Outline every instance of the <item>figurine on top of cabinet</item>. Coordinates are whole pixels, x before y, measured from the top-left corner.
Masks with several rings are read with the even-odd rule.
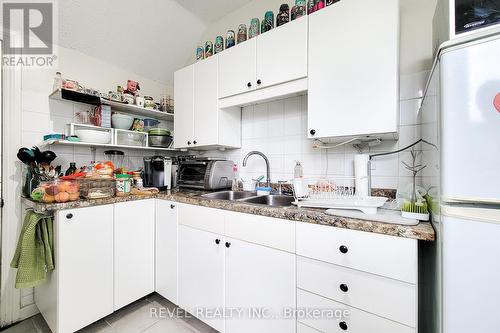
[[[247,40],[247,26],[244,24],[240,24],[238,28],[237,41],[238,44],[243,42]]]
[[[204,59],[204,51],[203,47],[199,46],[198,46],[196,50],[196,61],[199,61]]]
[[[274,14],[272,11],[268,11],[265,13],[265,17],[263,22],[263,26],[262,33],[272,30],[274,27]]]
[[[296,19],[305,15],[306,15],[307,12],[306,7],[306,1],[304,0],[296,0],[296,4],[295,5],[292,9],[291,14],[291,19],[292,21]]]
[[[215,54],[217,54],[223,51],[224,49],[224,40],[222,36],[217,36],[215,40],[214,51]]]
[[[235,32],[232,30],[228,30],[226,37],[226,49],[230,48],[234,46],[235,46]]]
[[[139,83],[137,81],[129,80],[127,82],[127,88],[128,89],[124,90],[124,94],[129,94],[135,97],[140,89]]]
[[[205,44],[205,58],[207,58],[213,55],[213,43],[211,41],[207,41]]]
[[[280,7],[280,9],[276,19],[276,26],[278,27],[289,22],[290,20],[290,14],[289,5],[287,4],[282,4]]]
[[[251,21],[248,36],[249,39],[256,37],[260,34],[260,21],[258,18],[254,18]]]

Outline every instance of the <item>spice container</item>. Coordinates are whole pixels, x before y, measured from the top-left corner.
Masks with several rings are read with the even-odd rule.
[[[126,196],[130,194],[131,190],[131,181],[129,175],[125,174],[119,174],[117,175],[116,176],[116,196]]]
[[[80,187],[77,181],[73,180],[62,180],[58,179],[52,181],[42,182],[37,188],[33,190],[31,194],[31,198],[36,201],[47,203],[55,203],[53,202],[62,203],[72,201],[77,201],[80,197]]]

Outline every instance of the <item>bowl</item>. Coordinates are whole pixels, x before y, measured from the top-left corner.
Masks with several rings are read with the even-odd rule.
[[[75,134],[79,137],[81,142],[100,144],[109,144],[111,140],[111,133],[107,131],[103,131],[92,129],[76,129]]]
[[[132,127],[134,119],[134,118],[128,115],[116,113],[114,113],[111,118],[112,126],[114,128],[119,129],[128,130]]]
[[[173,141],[173,137],[172,136],[164,135],[149,135],[148,138],[150,147],[155,147],[168,148],[172,142]]]

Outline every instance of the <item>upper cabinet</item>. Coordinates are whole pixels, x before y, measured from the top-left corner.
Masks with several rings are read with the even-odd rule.
[[[308,124],[309,138],[337,137],[394,133],[398,131],[399,115],[399,7],[398,0],[371,1],[359,0],[343,0],[309,16]]]
[[[307,15],[240,44],[219,54],[219,98],[224,98],[272,86],[307,77]]]
[[[174,144],[175,148],[186,149],[207,149],[218,147],[239,148],[241,144],[241,112],[240,108],[219,109],[218,85],[213,83],[217,81],[219,56],[214,56],[175,72],[175,81],[174,94],[176,106],[176,119],[174,125],[175,140]]]

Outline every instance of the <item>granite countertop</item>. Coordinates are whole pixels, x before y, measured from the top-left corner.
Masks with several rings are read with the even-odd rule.
[[[36,211],[41,212],[81,208],[123,202],[156,198],[182,203],[232,211],[249,214],[323,225],[347,229],[356,230],[425,241],[435,241],[435,233],[431,224],[427,222],[422,222],[415,226],[411,226],[399,225],[370,221],[368,215],[366,220],[335,216],[325,215],[324,209],[298,208],[294,206],[286,207],[272,207],[235,201],[219,200],[204,198],[200,196],[206,192],[202,191],[180,190],[173,191],[164,192],[151,196],[138,196],[132,195],[125,197],[116,197],[104,199],[85,200],[81,200],[73,202],[48,204],[35,202],[29,199],[25,199],[29,206],[33,207]]]

